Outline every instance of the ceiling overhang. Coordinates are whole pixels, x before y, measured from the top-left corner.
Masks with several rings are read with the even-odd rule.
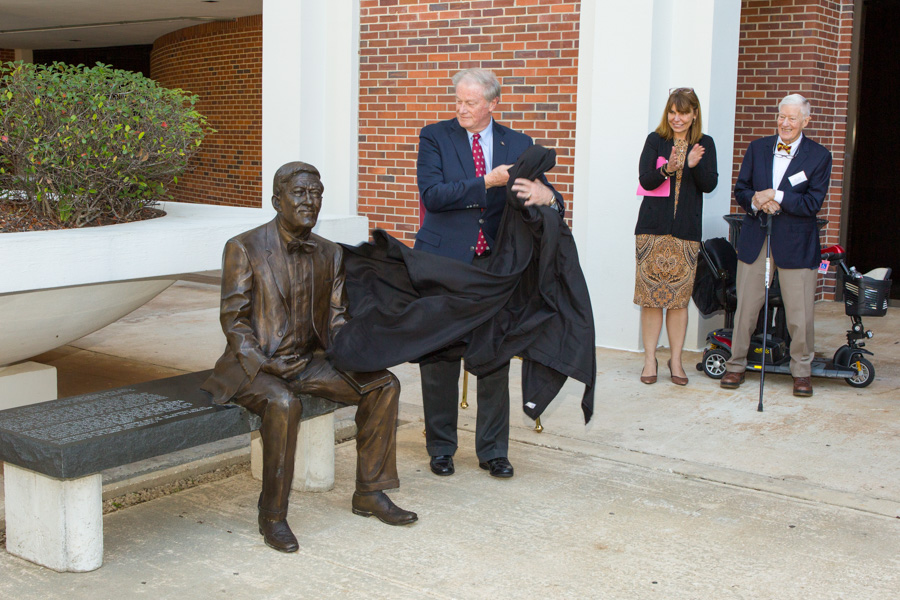
[[[156,0],[148,1],[126,0],[4,0],[0,9],[0,48],[36,50],[70,48],[83,48],[151,44],[160,37],[173,31],[210,21],[226,21],[262,13],[262,0]]]

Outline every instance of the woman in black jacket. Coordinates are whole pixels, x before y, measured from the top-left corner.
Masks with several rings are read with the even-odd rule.
[[[702,228],[702,195],[715,189],[718,178],[715,147],[712,137],[703,134],[699,99],[692,88],[671,89],[659,127],[647,137],[639,164],[639,182],[648,195],[644,196],[635,230],[637,263],[634,302],[641,306],[642,337],[645,354],[641,382],[649,384],[657,381],[656,349],[663,324],[663,309],[672,357],[668,363],[672,383],[685,386],[688,381],[683,368],[681,355],[688,321],[687,306],[692,293]],[[669,188],[668,194],[664,194],[665,186]]]

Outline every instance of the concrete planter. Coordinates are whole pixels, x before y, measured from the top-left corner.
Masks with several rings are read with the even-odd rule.
[[[0,343],[0,366],[20,361],[68,343],[104,327],[141,306],[174,283],[175,279],[154,279],[75,286],[16,293],[0,296],[0,329],[3,333]]]
[[[106,326],[147,302],[174,282],[177,274],[220,269],[222,249],[228,238],[271,219],[274,213],[270,210],[175,203],[160,204],[167,216],[147,221],[84,229],[0,234],[0,366],[19,361],[63,345]],[[335,241],[356,243],[367,238],[367,220],[363,217],[332,217],[322,214],[316,232]]]

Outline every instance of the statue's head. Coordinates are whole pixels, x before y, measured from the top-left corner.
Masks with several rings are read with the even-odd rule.
[[[274,175],[272,204],[284,225],[295,234],[311,230],[316,224],[321,205],[324,187],[320,179],[319,171],[312,165],[302,162],[290,162],[280,167]]]

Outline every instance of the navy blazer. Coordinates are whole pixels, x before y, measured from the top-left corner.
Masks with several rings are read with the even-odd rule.
[[[784,192],[780,214],[774,217],[771,240],[771,255],[776,265],[782,268],[817,268],[821,260],[821,251],[816,215],[821,209],[828,190],[832,165],[832,155],[826,148],[804,135],[795,156],[790,163],[780,184],[776,189]],[[734,192],[736,201],[747,213],[744,218],[738,242],[738,258],[749,265],[757,259],[764,243],[766,233],[762,225],[761,212],[753,215],[752,198],[755,192],[773,188],[773,170],[774,148],[779,136],[773,135],[752,141],[744,155]],[[792,185],[790,177],[803,172],[806,178]]]
[[[417,163],[417,181],[421,199],[425,209],[424,222],[417,234],[414,248],[420,250],[471,263],[474,257],[479,228],[483,229],[488,246],[493,248],[506,201],[506,186],[485,189],[484,177],[476,177],[474,160],[466,131],[455,118],[425,126],[421,131]],[[512,130],[493,121],[493,143],[492,166],[515,163],[518,158],[533,142],[529,136]],[[540,180],[555,193],[561,216],[564,211],[563,198],[542,175]]]

